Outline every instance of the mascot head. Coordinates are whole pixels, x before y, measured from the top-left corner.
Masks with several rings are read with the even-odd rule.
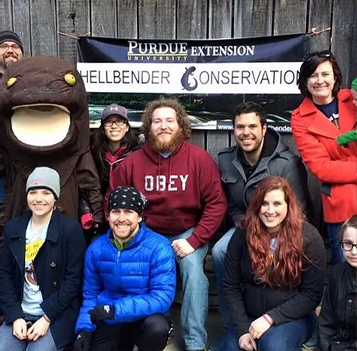
[[[41,153],[50,154],[62,151],[67,147],[72,152],[81,154],[89,149],[89,118],[86,92],[83,81],[79,73],[71,63],[59,58],[42,56],[26,58],[9,66],[0,82],[0,143],[6,148],[14,148],[20,152]]]

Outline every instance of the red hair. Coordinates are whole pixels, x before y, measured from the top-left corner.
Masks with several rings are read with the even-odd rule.
[[[248,248],[252,262],[252,269],[254,274],[262,277],[263,281],[273,288],[288,288],[296,287],[301,282],[302,263],[304,255],[303,252],[303,235],[302,231],[304,220],[304,216],[302,212],[301,207],[289,183],[284,178],[276,176],[271,176],[261,181],[256,189],[242,222],[242,224],[246,230]],[[260,211],[266,194],[274,190],[281,190],[284,194],[284,198],[287,205],[287,215],[281,224],[281,228],[276,236],[277,240],[277,248],[275,252],[273,261],[270,257],[270,246],[271,236],[267,231],[259,216]]]

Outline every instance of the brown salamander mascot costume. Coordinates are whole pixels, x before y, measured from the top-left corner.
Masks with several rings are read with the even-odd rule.
[[[93,216],[93,222],[99,224],[103,222],[103,201],[100,191],[100,183],[90,151],[89,138],[89,118],[86,92],[82,78],[72,64],[61,59],[53,57],[33,57],[24,59],[9,66],[0,82],[0,145],[6,157],[5,163],[7,178],[7,195],[5,217],[6,221],[21,214],[27,207],[25,186],[28,175],[38,166],[47,166],[55,169],[60,174],[61,186],[61,195],[56,204],[66,214],[76,219],[78,218],[79,198],[85,198],[90,206]]]

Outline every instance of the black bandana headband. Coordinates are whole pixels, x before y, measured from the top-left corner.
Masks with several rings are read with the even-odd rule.
[[[136,189],[132,187],[124,186],[119,186],[114,190],[110,193],[109,197],[108,206],[108,213],[114,209],[128,209],[132,210],[136,212],[141,216],[145,209],[147,204],[147,200],[145,196],[141,192]]]

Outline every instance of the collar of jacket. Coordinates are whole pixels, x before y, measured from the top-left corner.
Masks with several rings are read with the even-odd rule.
[[[142,221],[139,225],[139,230],[135,236],[123,247],[123,250],[136,246],[144,240],[145,240],[145,237],[147,229],[145,223]],[[111,229],[110,227],[106,235],[111,245],[112,245],[120,251],[121,251],[115,244],[113,241],[115,240]]]
[[[299,108],[301,118],[311,118],[308,128],[309,131],[315,134],[323,135],[329,138],[334,139],[342,133],[352,130],[356,124],[356,111],[352,103],[350,90],[346,89],[341,89],[337,95],[338,107],[340,129],[337,129],[334,124],[330,122],[326,116],[316,107],[310,98],[305,98]]]
[[[14,239],[16,238],[25,237],[26,235],[26,231],[27,227],[33,213],[29,210],[19,217],[20,222],[19,223],[19,229],[10,233],[9,232],[9,237]],[[55,229],[58,226],[57,223],[59,215],[60,215],[58,210],[54,210],[51,217],[48,228],[46,238],[46,240],[50,241],[54,243],[58,241],[59,235],[59,231]]]

